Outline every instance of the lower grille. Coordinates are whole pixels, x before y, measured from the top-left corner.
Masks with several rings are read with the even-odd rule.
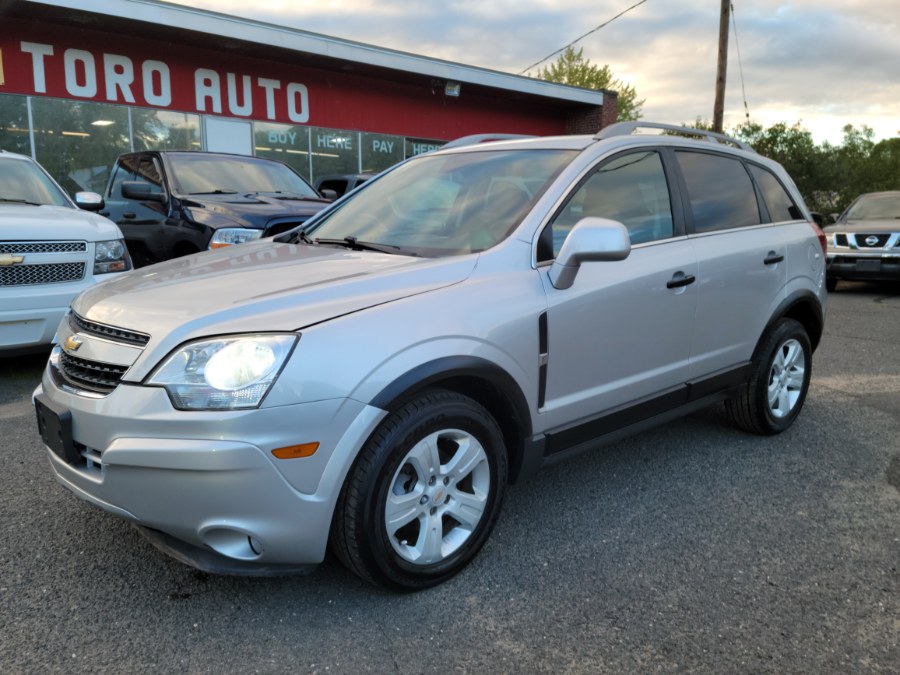
[[[124,366],[112,365],[79,358],[61,351],[59,355],[59,371],[64,380],[74,387],[103,394],[111,393],[117,387],[128,368]]]
[[[14,286],[62,283],[83,280],[85,273],[85,263],[81,262],[27,265],[4,267],[0,268],[0,286]]]

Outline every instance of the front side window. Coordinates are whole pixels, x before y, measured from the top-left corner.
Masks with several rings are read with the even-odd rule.
[[[760,224],[761,220],[754,187],[742,162],[734,158],[702,152],[676,151],[676,157],[686,183],[695,232],[699,233],[744,227]]]
[[[321,218],[309,234],[318,239],[345,240],[349,237],[362,242],[377,243],[416,255],[436,257],[482,251],[507,238],[575,153],[568,150],[494,150],[440,155],[425,155],[412,159],[372,182],[344,203]]]
[[[618,156],[602,164],[570,198],[551,224],[553,257],[557,256],[568,233],[579,220],[585,217],[597,217],[620,221],[628,229],[632,245],[673,237],[673,219],[668,186],[660,155],[656,151],[630,153]]]

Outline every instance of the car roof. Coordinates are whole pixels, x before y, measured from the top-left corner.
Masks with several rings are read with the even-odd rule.
[[[4,158],[17,160],[31,162],[35,161],[29,156],[5,150],[0,149],[0,157]]]

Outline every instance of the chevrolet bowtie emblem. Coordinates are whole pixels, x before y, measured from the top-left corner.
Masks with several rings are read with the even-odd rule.
[[[70,335],[66,340],[63,346],[64,350],[68,353],[77,351],[83,343],[82,339],[75,335]]]
[[[6,253],[0,255],[0,267],[4,267],[19,264],[25,261],[25,257],[20,255],[14,255]]]

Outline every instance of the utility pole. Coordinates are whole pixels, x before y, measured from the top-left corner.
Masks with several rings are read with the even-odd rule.
[[[729,28],[730,0],[721,0],[717,71],[714,110],[713,115],[713,132],[723,133],[723,116],[726,76]]]

